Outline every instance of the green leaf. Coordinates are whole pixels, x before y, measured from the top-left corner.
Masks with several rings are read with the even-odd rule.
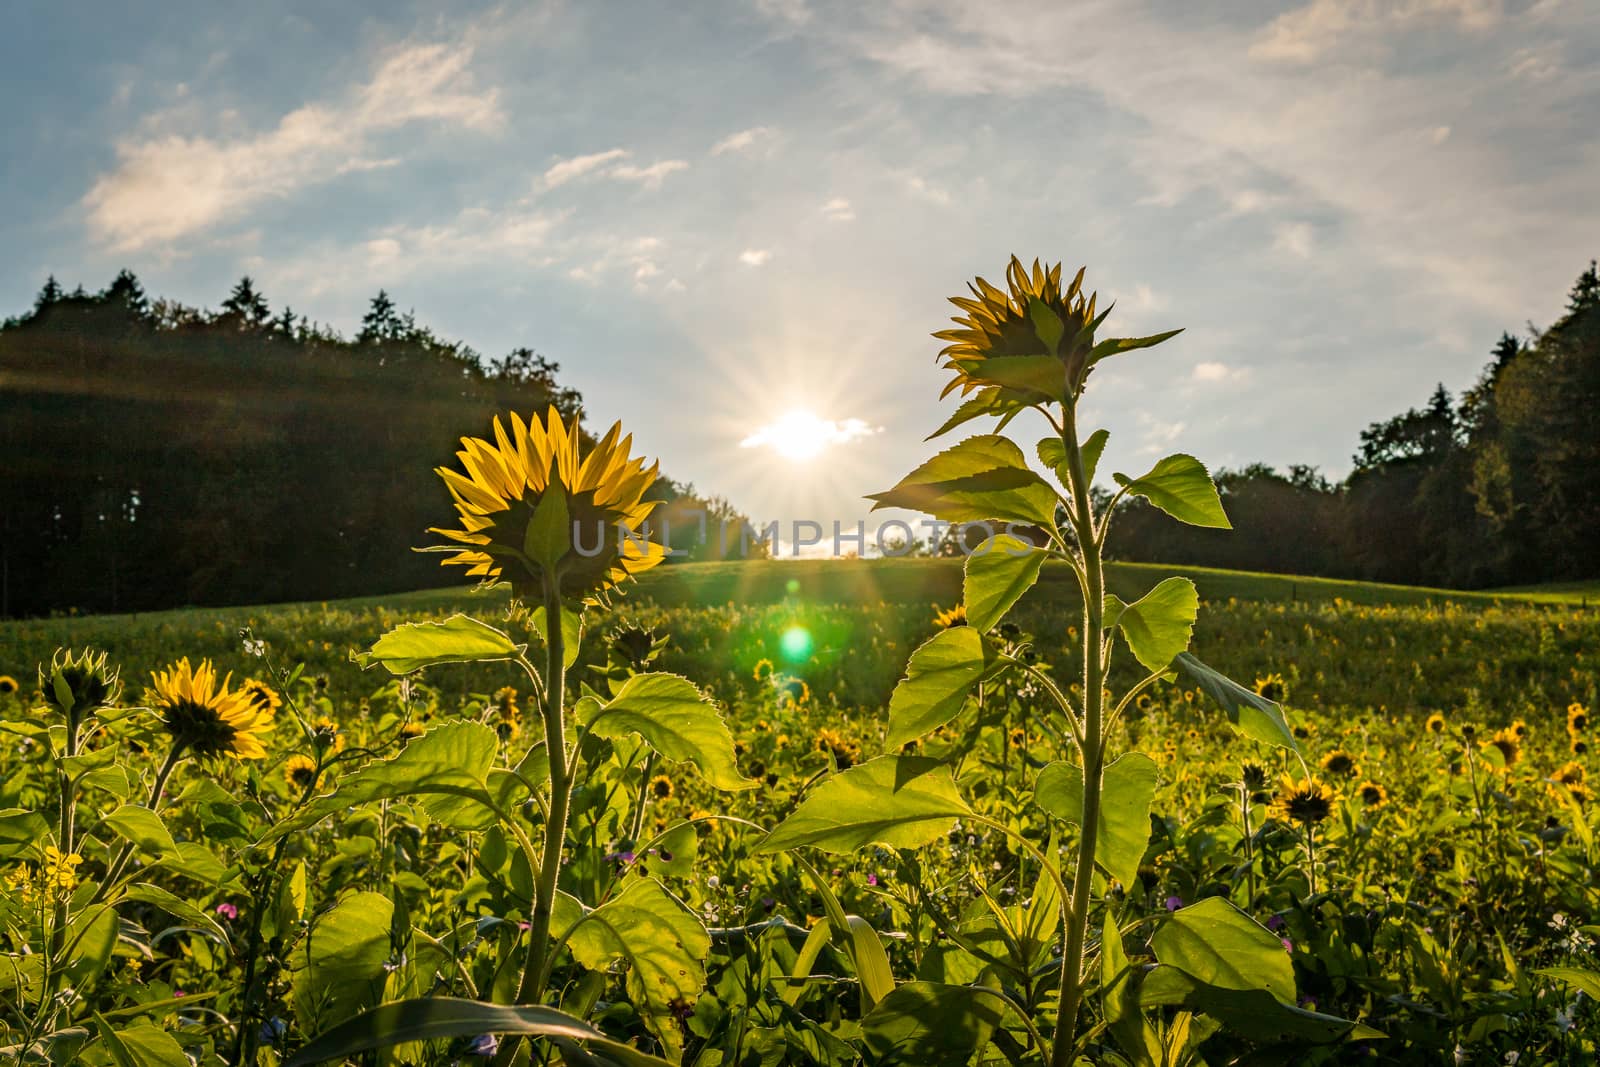
[[[190,1063],[182,1047],[171,1035],[150,1024],[145,1023],[123,1030],[115,1030],[101,1015],[95,1014],[95,1024],[102,1042],[117,1067],[173,1067]]]
[[[49,823],[42,815],[27,809],[13,808],[0,811],[0,859],[10,859],[32,852],[38,842],[50,833]]]
[[[843,936],[846,951],[856,972],[862,992],[863,1011],[869,1010],[896,988],[893,973],[887,953],[877,932],[863,917],[847,913],[827,882],[815,867],[797,855],[791,858],[810,879],[823,903],[826,923],[831,930]]]
[[[1002,397],[999,387],[986,387],[963,402],[944,424],[925,439],[932,440],[973,419],[988,416],[1000,416],[1016,409],[1015,402]]]
[[[919,848],[946,834],[958,819],[972,814],[957,791],[950,766],[932,758],[910,756],[882,756],[823,780],[786,820],[757,845],[757,852],[772,852],[806,845],[832,852],[848,852],[879,842],[893,848]]]
[[[370,763],[340,780],[335,792],[315,799],[298,813],[276,825],[263,836],[261,844],[304,829],[355,804],[406,797],[425,798],[420,801],[432,818],[455,829],[484,830],[498,821],[496,797],[487,784],[498,754],[499,740],[492,727],[466,720],[449,720],[433,726],[390,759]]]
[[[1355,1022],[1286,1004],[1261,989],[1235,989],[1210,985],[1174,966],[1161,965],[1146,974],[1139,988],[1140,1004],[1153,1007],[1175,1005],[1190,1011],[1203,1013],[1223,1022],[1233,1031],[1246,1039],[1263,1044],[1290,1042],[1332,1043],[1344,1040],[1371,1040],[1385,1038],[1385,1033]]]
[[[1140,338],[1113,338],[1097,343],[1091,351],[1088,362],[1091,366],[1104,358],[1125,352],[1155,346],[1182,332],[1182,328]]]
[[[1591,998],[1600,999],[1600,972],[1572,967],[1551,967],[1553,968],[1535,969],[1535,974],[1571,984],[1584,992]]]
[[[733,737],[717,708],[687,678],[671,673],[653,673],[631,676],[612,700],[603,704],[588,722],[589,732],[600,738],[619,739],[636,733],[667,760],[693,763],[714,787],[730,790],[753,789],[758,783],[743,776],[737,768]]]
[[[1007,1002],[999,994],[986,989],[913,980],[903,984],[878,1003],[862,1021],[862,1038],[878,1063],[911,1065],[915,1067],[960,1067],[970,1061],[974,1054],[988,1044],[991,1035],[1006,1014]]]
[[[583,635],[583,622],[581,614],[562,606],[561,615],[564,666],[569,669],[573,666],[580,654]],[[541,606],[533,610],[529,617],[530,628],[544,641],[548,641],[545,607]]]
[[[1027,467],[1021,452],[1009,439],[997,435],[973,436],[929,459],[889,491],[868,496],[875,501],[874,508],[897,507],[928,513],[949,522],[1012,521],[1045,525],[1053,522],[1056,494],[1045,481]]]
[[[1119,473],[1113,475],[1115,481],[1130,494],[1144,497],[1154,506],[1182,522],[1202,527],[1232,529],[1231,525],[1224,511],[1216,488],[1205,466],[1193,457],[1185,454],[1176,454],[1160,460],[1151,471],[1136,480]]]
[[[381,663],[393,675],[405,675],[437,664],[496,661],[510,659],[525,647],[515,643],[503,632],[466,615],[456,614],[442,621],[401,624],[380,637],[368,652],[352,654],[351,658],[364,670]]]
[[[142,852],[159,857],[175,856],[178,850],[169,830],[159,816],[152,809],[136,804],[123,804],[103,818],[101,825],[129,841]]]
[[[349,1020],[318,1036],[287,1061],[283,1067],[306,1067],[332,1060],[346,1060],[364,1052],[406,1043],[494,1034],[512,1034],[547,1038],[565,1046],[583,1042],[594,1052],[603,1054],[605,1062],[631,1067],[663,1067],[667,1062],[606,1038],[589,1024],[557,1010],[540,1006],[516,1007],[448,997],[432,997],[387,1003]]]
[[[541,495],[525,530],[523,553],[549,571],[554,572],[557,565],[572,549],[570,515],[565,492],[553,487]]]
[[[1093,485],[1094,479],[1099,461],[1109,437],[1109,431],[1102,428],[1092,433],[1088,439],[1083,442],[1080,448],[1085,469],[1085,477],[1089,486]]]
[[[391,953],[390,929],[393,907],[391,898],[378,893],[363,891],[348,894],[318,919],[309,932],[294,948],[290,960],[292,995],[298,1020],[304,1028],[338,1022],[369,1006],[381,993],[384,982],[384,965]]]
[[[1101,989],[1105,1015],[1108,1027],[1117,1043],[1138,1067],[1153,1067],[1164,1060],[1158,1035],[1145,1019],[1137,995],[1137,989],[1140,971],[1132,966],[1125,952],[1122,935],[1118,927],[1112,910],[1107,908],[1103,924],[1101,944]]]
[[[575,960],[591,970],[605,970],[619,960],[629,965],[626,982],[631,1002],[646,1019],[654,1033],[675,1056],[682,1052],[682,1034],[672,1013],[673,1000],[692,1001],[700,995],[705,981],[704,962],[710,954],[711,940],[703,925],[682,903],[653,878],[631,878],[621,894],[589,913],[567,941]]]
[[[206,931],[220,944],[227,945],[230,939],[227,934],[211,916],[187,901],[156,885],[140,883],[129,887],[123,894],[123,900],[149,903],[184,923]]]
[[[1279,937],[1221,897],[1210,897],[1172,913],[1157,929],[1150,942],[1157,961],[1177,968],[1205,985],[1236,990],[1263,990],[1284,1004],[1295,1002],[1295,984],[1291,960]]]
[[[983,359],[976,372],[983,380],[1023,394],[1024,401],[1031,396],[1060,403],[1064,398],[1066,369],[1064,363],[1053,354],[997,356]]]
[[[1001,534],[985,540],[965,562],[963,599],[966,607],[969,627],[985,633],[994,627],[1010,609],[1036,582],[1047,552],[1009,534]]]
[[[1150,831],[1149,810],[1157,788],[1160,771],[1153,760],[1142,753],[1126,752],[1103,769],[1095,863],[1126,888],[1134,885],[1138,866],[1148,846]],[[1036,785],[1036,801],[1048,812],[1065,821],[1082,825],[1083,771],[1079,765],[1056,760],[1040,770]]]
[[[913,652],[908,662],[907,674],[891,693],[886,748],[895,749],[943,725],[958,715],[968,695],[984,674],[985,656],[982,634],[972,626],[955,626],[939,632]]]
[[[304,863],[297,863],[291,873],[280,883],[276,907],[276,929],[281,935],[293,930],[306,914],[308,898],[308,889],[306,867]]]
[[[1064,327],[1060,317],[1043,301],[1033,296],[1029,301],[1029,315],[1034,327],[1035,334],[1042,344],[1046,353],[1053,354],[1057,351],[1064,332]]]
[[[1151,672],[1165,672],[1176,656],[1189,648],[1199,607],[1199,597],[1193,582],[1185,577],[1173,577],[1164,580],[1139,600],[1128,606],[1112,594],[1105,598],[1105,626],[1119,626],[1136,659]]]
[[[1237,730],[1245,736],[1264,744],[1286,748],[1298,752],[1298,745],[1284,718],[1281,708],[1277,704],[1234,682],[1195,658],[1192,654],[1185,652],[1175,657],[1171,664],[1193,679],[1200,689],[1220,704]]]

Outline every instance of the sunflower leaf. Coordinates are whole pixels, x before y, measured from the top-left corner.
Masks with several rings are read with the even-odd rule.
[[[351,659],[365,670],[381,663],[392,675],[404,675],[438,664],[494,661],[514,658],[526,646],[515,644],[504,632],[464,614],[456,614],[442,621],[401,624],[380,637],[368,652],[352,652]]]
[[[1133,480],[1120,472],[1112,476],[1128,494],[1144,497],[1154,506],[1180,521],[1196,526],[1225,529],[1232,528],[1222,506],[1216,487],[1204,465],[1194,457],[1181,453],[1165,457],[1148,473]]]
[[[1103,769],[1095,863],[1125,887],[1132,887],[1148,845],[1150,833],[1149,809],[1154,798],[1159,775],[1156,763],[1143,753],[1127,752]],[[1079,765],[1058,760],[1045,766],[1038,775],[1035,797],[1040,806],[1065,822],[1082,824],[1083,771]]]
[[[942,836],[962,817],[971,816],[971,810],[958,794],[950,765],[927,757],[884,755],[823,780],[790,816],[757,845],[757,852],[772,852],[806,845],[837,853],[850,852],[875,842],[898,848],[919,848]]]
[[[1096,344],[1090,353],[1089,361],[1091,365],[1107,357],[1129,351],[1155,346],[1181,333],[1183,328],[1139,338],[1111,338]]]
[[[1186,577],[1173,577],[1164,580],[1133,604],[1126,604],[1114,595],[1105,596],[1104,625],[1119,628],[1137,660],[1151,672],[1164,672],[1178,654],[1188,649],[1198,614],[1199,598],[1193,582]]]
[[[970,627],[982,632],[991,630],[1036,582],[1047,554],[1044,550],[1007,533],[986,539],[965,561],[963,598]]]
[[[1254,741],[1299,752],[1298,746],[1279,705],[1235,682],[1211,668],[1186,651],[1173,658],[1171,665],[1186,674],[1196,682],[1200,689],[1220,704],[1237,730]]]
[[[660,672],[631,676],[613,699],[603,704],[588,720],[588,731],[599,738],[620,739],[636,733],[667,760],[693,763],[714,787],[730,790],[753,789],[758,783],[743,776],[737,767],[733,737],[717,708],[688,679],[676,674]]]
[[[949,522],[1011,521],[1042,525],[1053,522],[1056,494],[1039,475],[1029,468],[1019,448],[1008,439],[997,435],[972,436],[931,458],[885,493],[869,494],[876,508],[899,507],[930,514]]]
[[[969,625],[952,627],[940,632],[913,652],[907,664],[907,674],[890,694],[889,723],[885,744],[891,751],[945,724],[959,714],[970,692],[982,677],[985,667],[985,653],[981,631]]]

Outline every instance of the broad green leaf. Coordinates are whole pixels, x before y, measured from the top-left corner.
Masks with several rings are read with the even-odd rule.
[[[571,669],[580,654],[583,635],[583,623],[581,614],[563,606],[561,613],[564,667]],[[541,606],[531,612],[529,618],[530,628],[544,641],[548,640],[545,608]]]
[[[986,387],[963,402],[944,424],[924,440],[932,440],[973,419],[988,416],[999,416],[1015,410],[1017,405],[1015,401],[1002,397],[999,387]]]
[[[406,797],[417,798],[435,820],[457,829],[483,830],[497,822],[495,798],[487,783],[498,753],[499,740],[493,728],[466,720],[449,720],[433,726],[390,759],[367,764],[341,780],[333,793],[317,798],[298,813],[269,830],[262,839],[263,844],[308,827],[355,804]]]
[[[610,1039],[585,1022],[549,1007],[504,1005],[447,997],[432,997],[387,1003],[349,1020],[319,1035],[285,1063],[283,1067],[311,1067],[315,1064],[350,1059],[363,1052],[414,1042],[474,1037],[484,1034],[506,1034],[542,1037],[575,1048],[580,1041],[605,1064],[616,1064],[620,1067],[665,1067],[666,1062]]]
[[[955,626],[939,632],[913,652],[908,662],[906,675],[891,694],[886,746],[892,750],[945,724],[958,715],[968,695],[984,674],[985,658],[982,634],[973,626]]]
[[[604,970],[619,960],[629,964],[626,982],[630,999],[674,1058],[682,1052],[682,1035],[671,1008],[674,1000],[691,1002],[700,995],[705,982],[704,963],[712,948],[708,932],[694,915],[656,880],[635,877],[619,895],[591,912],[569,938],[568,945],[576,961],[593,970]]]
[[[557,563],[572,550],[572,530],[565,491],[546,491],[541,496],[525,529],[523,553],[549,571],[555,571]]]
[[[174,1067],[190,1063],[182,1047],[169,1033],[147,1023],[143,1023],[125,1030],[115,1030],[101,1015],[95,1014],[96,1029],[106,1050],[117,1067]]]
[[[1109,431],[1102,428],[1094,432],[1082,443],[1081,448],[1082,457],[1085,469],[1085,477],[1089,486],[1093,485],[1098,463],[1103,453],[1104,448],[1109,438]]]
[[[821,781],[787,820],[774,829],[757,847],[758,852],[772,852],[806,845],[832,852],[850,852],[875,842],[896,848],[919,848],[946,834],[958,819],[972,814],[956,789],[950,766],[935,759],[910,756],[881,756]]]
[[[1029,299],[1029,315],[1034,327],[1035,334],[1042,344],[1046,353],[1055,354],[1065,331],[1061,318],[1043,301],[1036,297]]]
[[[636,733],[667,760],[693,763],[714,787],[730,790],[753,789],[758,783],[743,776],[737,768],[733,737],[717,708],[687,678],[671,673],[653,673],[631,676],[613,699],[607,702],[588,720],[588,732],[602,738],[619,739]]]
[[[984,380],[1024,394],[1024,400],[1030,393],[1041,400],[1062,401],[1065,393],[1066,364],[1053,355],[1040,354],[989,357],[981,361],[976,373]]]
[[[72,982],[80,986],[86,985],[102,972],[110,962],[117,945],[119,929],[118,915],[110,904],[102,904],[81,912],[73,918],[67,930],[66,943],[69,947],[64,970]]]
[[[846,913],[841,902],[818,870],[796,854],[792,859],[810,879],[822,901],[827,922],[831,930],[843,936],[846,951],[856,972],[862,991],[863,1011],[870,1010],[875,1003],[888,995],[895,987],[895,981],[886,950],[874,927],[861,916]]]
[[[1144,497],[1154,506],[1180,521],[1196,526],[1226,529],[1232,528],[1223,509],[1216,487],[1204,465],[1194,457],[1184,454],[1176,454],[1160,460],[1151,471],[1137,479],[1130,479],[1122,473],[1113,474],[1115,481],[1130,494]]]
[[[1156,1067],[1163,1059],[1160,1038],[1145,1019],[1136,993],[1141,972],[1132,966],[1125,952],[1122,936],[1112,910],[1107,908],[1103,924],[1101,944],[1101,995],[1108,1027],[1117,1043],[1138,1067]]]
[[[1089,361],[1090,366],[1105,358],[1125,352],[1154,346],[1182,332],[1181,328],[1154,335],[1138,338],[1113,338],[1097,343],[1090,352]]]
[[[965,562],[963,599],[966,607],[969,627],[985,633],[992,629],[1037,580],[1046,555],[1045,551],[1009,534],[1000,534],[986,540]]]
[[[1153,933],[1150,944],[1158,962],[1177,968],[1205,985],[1236,990],[1264,990],[1282,1003],[1295,1002],[1295,984],[1291,960],[1279,937],[1221,897],[1210,897],[1173,912]]]
[[[142,805],[125,803],[104,817],[101,823],[102,827],[111,830],[137,847],[141,852],[158,857],[168,857],[177,855],[177,846],[163,821],[153,810]]]
[[[297,863],[293,869],[280,883],[276,908],[276,928],[282,935],[293,929],[305,917],[308,899],[308,884],[305,863]]]
[[[1199,597],[1193,582],[1185,577],[1173,577],[1164,580],[1133,604],[1125,604],[1112,594],[1105,599],[1105,626],[1119,626],[1136,659],[1151,672],[1165,672],[1176,656],[1188,650],[1199,607]]]
[[[1297,743],[1285,720],[1281,709],[1277,704],[1234,682],[1195,658],[1192,654],[1185,652],[1174,658],[1172,665],[1194,680],[1199,688],[1219,704],[1240,733],[1251,739],[1265,744],[1299,751]]]
[[[456,614],[442,621],[401,624],[380,637],[368,652],[352,654],[351,659],[365,670],[381,663],[393,675],[405,675],[437,664],[495,661],[513,658],[524,646],[514,643],[506,634],[495,628],[463,614]]]
[[[1056,497],[1049,485],[1028,467],[1019,449],[1009,439],[996,435],[970,437],[928,460],[889,491],[868,496],[875,501],[874,508],[897,507],[928,513],[949,522],[1010,521],[1043,524],[1052,523]]]
[[[862,1037],[878,1064],[905,1064],[911,1067],[959,1067],[968,1063],[976,1052],[988,1044],[991,1035],[1006,1014],[1007,1002],[996,992],[979,988],[918,981],[903,983],[876,1005],[862,1021]]]
[[[1144,1006],[1157,1007],[1173,1005],[1220,1020],[1242,1037],[1261,1044],[1292,1042],[1332,1043],[1344,1040],[1375,1040],[1387,1036],[1380,1031],[1352,1021],[1304,1009],[1284,1003],[1262,989],[1235,989],[1207,984],[1174,966],[1160,965],[1145,975],[1139,989],[1139,1001]]]
[[[381,994],[384,982],[384,965],[391,953],[390,929],[393,907],[390,897],[362,890],[347,895],[321,916],[293,949],[290,961],[292,996],[298,1020],[307,1029],[339,1022],[367,1007]]]
[[[1059,437],[1046,437],[1038,442],[1037,453],[1042,463],[1051,468],[1063,486],[1071,486],[1071,476],[1064,443]],[[1085,470],[1085,478],[1088,485],[1092,487],[1099,461],[1109,437],[1109,431],[1101,429],[1091,434],[1079,447]]]
[[[1134,885],[1138,866],[1148,846],[1150,831],[1149,810],[1155,794],[1160,773],[1154,761],[1143,753],[1129,752],[1117,758],[1103,769],[1095,863],[1126,888]],[[1058,760],[1041,769],[1036,786],[1036,801],[1049,813],[1074,824],[1082,824],[1083,771],[1079,765]]]
[[[41,815],[28,809],[14,808],[0,811],[0,859],[10,859],[32,852],[50,832],[49,822]]]
[[[246,840],[252,835],[248,818],[236,798],[210,778],[197,778],[184,789],[175,802],[175,807],[198,821],[204,838],[209,841],[223,841]]]
[[[154,906],[186,924],[206,931],[221,944],[225,945],[229,943],[228,935],[212,917],[191,903],[156,885],[140,883],[129,887],[123,894],[123,900],[144,902]]]
[[[1572,967],[1554,967],[1534,970],[1535,974],[1568,983],[1586,993],[1589,997],[1600,1000],[1600,972]]]

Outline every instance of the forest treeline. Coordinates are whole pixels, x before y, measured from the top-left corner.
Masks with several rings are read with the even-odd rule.
[[[1122,508],[1116,520],[1119,552],[1128,559],[1463,588],[1594,578],[1600,573],[1600,280],[1593,261],[1572,287],[1560,320],[1523,338],[1504,334],[1477,381],[1454,400],[1441,384],[1424,405],[1375,423],[1362,433],[1347,478],[1334,483],[1312,468],[1292,466],[1284,473],[1262,464],[1217,472],[1233,531],[1213,531],[1175,524],[1139,499]]]
[[[582,411],[582,396],[558,382],[559,366],[523,346],[496,360],[436,334],[379,291],[353,339],[271,304],[246,277],[214,311],[148,297],[135,275],[123,270],[103,291],[65,290],[51,277],[28,312],[0,323],[0,539],[0,616],[318,599],[409,590],[441,583],[437,558],[409,551],[432,540],[425,529],[451,520],[450,498],[432,468],[451,461],[460,436],[487,434],[492,416],[502,411],[541,412],[551,403],[569,417]],[[700,500],[689,487],[663,479],[655,492],[674,511],[704,510],[741,519],[724,500]]]

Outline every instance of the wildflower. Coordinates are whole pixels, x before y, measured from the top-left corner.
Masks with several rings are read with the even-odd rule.
[[[1365,805],[1371,808],[1381,807],[1388,802],[1388,794],[1386,789],[1382,784],[1368,779],[1359,786],[1358,793]]]
[[[1008,743],[1012,749],[1018,749],[1022,748],[1026,745],[1028,738],[1026,729],[1019,727],[1013,727],[1008,734]]]
[[[661,801],[669,800],[674,795],[674,785],[670,777],[664,774],[658,774],[649,781],[649,791],[654,798]]]
[[[41,665],[38,675],[38,684],[47,701],[74,724],[85,714],[112,703],[120,693],[119,671],[108,666],[107,654],[86,649],[75,656],[69,649],[59,649],[53,656],[48,671]]]
[[[1097,294],[1082,294],[1083,269],[1063,288],[1061,264],[1045,267],[1036,260],[1030,270],[1014,255],[1006,269],[1007,292],[979,277],[968,286],[973,298],[953,297],[950,301],[966,314],[952,318],[958,328],[938,331],[933,336],[949,343],[940,353],[945,368],[956,373],[944,393],[959,389],[964,395],[978,389],[990,390],[997,400],[1023,405],[1078,395],[1095,361],[1112,351],[1153,345],[1172,336],[1172,332],[1135,341],[1095,343],[1094,333],[1105,314],[1096,315]],[[1019,357],[1052,356],[1063,365],[1053,373],[1040,371],[1037,380],[1060,384],[1022,384],[1013,365]],[[1002,365],[1011,370],[1007,375],[998,371]]]
[[[774,664],[770,659],[762,658],[756,662],[752,674],[753,679],[758,682],[764,681],[772,675],[774,668]]]
[[[1568,761],[1551,775],[1553,781],[1563,784],[1583,783],[1586,775],[1585,768],[1575,761]]]
[[[227,902],[222,902],[215,907],[215,913],[230,921],[238,919],[238,909],[234,904]]]
[[[1281,779],[1276,805],[1281,814],[1289,820],[1307,825],[1315,825],[1328,817],[1332,810],[1333,794],[1323,782],[1314,776],[1299,780],[1285,774]]]
[[[662,561],[665,547],[646,540],[637,532],[658,502],[642,499],[656,479],[657,466],[645,467],[643,458],[630,458],[631,436],[623,439],[619,422],[584,454],[577,420],[567,426],[552,405],[543,423],[511,413],[509,434],[498,417],[494,421],[494,440],[462,438],[462,450],[456,454],[464,473],[442,467],[435,469],[453,495],[461,529],[430,529],[463,547],[440,546],[439,551],[453,551],[444,564],[467,566],[469,576],[497,578],[510,567],[509,581],[521,596],[543,588],[547,580],[558,576],[564,594],[589,599]],[[547,503],[552,492],[561,495],[556,504]]]
[[[320,779],[317,761],[303,754],[296,754],[289,757],[284,766],[284,775],[287,782],[294,788],[302,791],[314,788]]]
[[[1434,735],[1438,735],[1443,733],[1447,724],[1444,716],[1440,712],[1435,712],[1429,715],[1425,723],[1425,729],[1427,733]]]
[[[0,674],[0,696],[10,695],[15,693],[19,690],[20,686],[16,679],[9,675]]]
[[[858,761],[860,754],[859,746],[845,738],[836,731],[829,728],[823,728],[817,732],[814,741],[816,750],[830,754],[840,771],[848,769]]]
[[[959,603],[947,610],[941,610],[936,612],[934,619],[935,624],[941,629],[947,629],[968,624],[966,608],[964,603]]]
[[[1175,895],[1171,895],[1166,898],[1164,902],[1165,909],[1169,912],[1174,912],[1184,906],[1184,902],[1182,898]]]
[[[1256,678],[1254,684],[1255,693],[1267,700],[1279,703],[1283,702],[1287,696],[1287,684],[1281,673],[1273,672]]]
[[[338,724],[329,716],[319,716],[311,725],[311,742],[321,751],[331,749],[335,753],[343,752],[346,744],[346,740]]]
[[[1354,758],[1350,753],[1342,749],[1335,749],[1327,754],[1321,762],[1321,767],[1324,772],[1339,777],[1353,777],[1358,771]]]
[[[1586,730],[1589,722],[1589,716],[1588,709],[1579,702],[1574,701],[1567,707],[1567,729],[1569,733],[1575,735]]]
[[[83,862],[82,857],[76,854],[63,853],[54,845],[47,845],[44,849],[44,860],[40,868],[40,880],[45,888],[69,892],[77,886],[76,868]]]
[[[474,1038],[468,1045],[465,1052],[466,1055],[483,1058],[492,1058],[498,1054],[499,1044],[497,1036],[493,1034],[481,1034]]]
[[[273,715],[255,705],[246,693],[229,688],[231,673],[219,681],[210,660],[204,660],[195,668],[186,657],[164,671],[153,673],[152,702],[162,714],[165,727],[174,740],[175,746],[202,758],[226,754],[239,759],[259,759],[267,753],[258,735],[271,728]]]
[[[1497,750],[1502,757],[1504,767],[1508,768],[1516,764],[1520,758],[1521,750],[1520,740],[1513,728],[1505,728],[1496,732],[1483,746],[1485,750],[1492,748]]]
[[[1528,728],[1525,721],[1519,719],[1514,721],[1508,729],[1518,741],[1524,740],[1528,732]]]
[[[254,678],[247,678],[241,683],[240,691],[247,695],[251,702],[259,709],[270,715],[275,713],[281,706],[282,702],[279,694],[266,683]]]

